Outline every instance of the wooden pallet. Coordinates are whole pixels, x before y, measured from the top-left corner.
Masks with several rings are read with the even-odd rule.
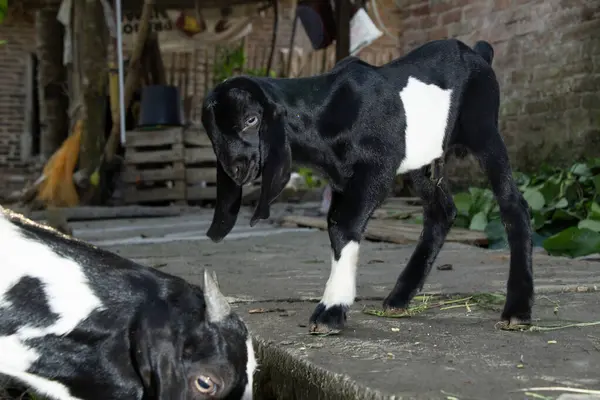
[[[216,199],[216,156],[212,147],[210,140],[204,131],[201,127],[194,126],[184,132],[184,144],[185,150],[184,161],[186,174],[185,178],[186,190],[186,200],[189,202],[199,202]]]
[[[371,219],[367,226],[364,236],[368,239],[401,244],[418,243],[423,225],[395,220],[385,220]],[[486,246],[488,243],[487,237],[484,232],[475,231],[459,228],[452,228],[447,237],[446,242],[456,242],[473,245]],[[296,225],[303,227],[311,227],[323,230],[327,230],[327,223],[325,218],[321,218],[295,215],[287,215],[280,220],[282,224]]]
[[[185,170],[186,200],[193,203],[204,202],[212,202],[216,200],[216,157],[209,138],[202,128],[197,126],[189,129],[184,132],[184,141],[185,153],[184,158]],[[259,189],[257,182],[245,187],[243,191],[245,197],[250,196]]]
[[[126,204],[178,203],[185,203],[186,195],[183,132],[180,127],[148,131],[133,131],[127,132],[127,136],[125,156],[125,168],[122,178],[126,185],[124,200]]]

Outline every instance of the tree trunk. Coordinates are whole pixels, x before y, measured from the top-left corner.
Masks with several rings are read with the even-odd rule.
[[[66,91],[66,70],[63,64],[63,45],[64,29],[61,23],[56,19],[58,11],[49,9],[43,9],[36,12],[36,38],[37,46],[36,51],[38,59],[38,94],[40,105],[40,118],[41,126],[40,149],[43,160],[48,160],[61,145],[68,134],[69,126],[67,111],[68,105],[68,97]]]
[[[83,107],[83,126],[80,152],[79,169],[84,171],[86,176],[90,177],[98,170],[100,165],[105,143],[106,112],[108,83],[108,31],[105,24],[102,6],[100,0],[86,0],[75,2],[76,29],[81,29],[81,39],[78,44],[81,80],[81,96]],[[91,179],[92,184],[87,187],[90,192],[82,196],[91,203],[98,193],[96,189],[100,179]]]

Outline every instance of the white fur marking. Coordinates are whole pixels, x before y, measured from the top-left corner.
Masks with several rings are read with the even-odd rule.
[[[253,400],[253,378],[257,365],[257,363],[253,346],[252,339],[248,338],[246,342],[247,350],[247,363],[246,372],[248,380],[242,399],[243,400]]]
[[[444,90],[433,84],[426,84],[413,77],[409,77],[406,87],[399,92],[406,115],[405,146],[405,157],[397,170],[397,174],[399,174],[418,169],[443,156],[443,144],[446,132],[451,103],[452,89]]]
[[[336,261],[332,255],[332,265],[330,275],[321,301],[325,306],[326,309],[336,305],[344,305],[349,306],[353,304],[356,296],[356,274],[360,244],[358,242],[349,241],[342,250],[338,261]]]
[[[41,356],[35,349],[27,345],[27,340],[48,335],[65,336],[72,331],[95,310],[103,308],[100,300],[91,289],[81,267],[73,260],[61,257],[41,242],[23,236],[19,228],[12,224],[4,215],[0,215],[0,242],[3,246],[2,263],[0,270],[0,313],[5,309],[10,309],[13,305],[6,297],[6,293],[23,278],[28,276],[39,279],[43,284],[50,310],[60,317],[52,326],[41,328],[30,326],[23,326],[14,335],[0,336],[0,347],[2,354],[0,361],[0,373],[19,379],[41,393],[54,399],[67,400],[79,400],[70,395],[68,388],[60,383],[36,376],[28,372],[33,363]]]

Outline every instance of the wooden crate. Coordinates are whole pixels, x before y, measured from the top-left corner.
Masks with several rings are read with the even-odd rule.
[[[127,132],[127,137],[125,155],[125,168],[122,178],[126,186],[124,197],[125,204],[134,204],[169,203],[173,202],[180,203],[185,201],[186,194],[183,134],[183,129],[178,127],[159,130],[145,131],[133,131]]]
[[[194,126],[184,131],[184,152],[186,195],[186,200],[190,203],[213,203],[216,199],[216,166],[217,160],[209,138],[204,130],[198,126]],[[251,199],[259,188],[259,180],[244,187],[243,192],[245,199]]]
[[[199,126],[193,126],[184,131],[184,154],[186,197],[187,203],[201,203],[205,201],[214,201],[216,197],[216,156],[212,147],[210,140],[204,131]]]

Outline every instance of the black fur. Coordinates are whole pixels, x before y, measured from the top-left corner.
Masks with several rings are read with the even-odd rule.
[[[398,168],[406,155],[405,131],[407,123],[404,105],[399,95],[411,77],[443,89],[452,89],[452,97],[443,147],[447,153],[456,146],[467,149],[478,158],[490,181],[507,230],[511,252],[510,270],[507,285],[507,300],[501,318],[512,323],[530,321],[533,301],[532,245],[529,209],[513,180],[507,152],[498,128],[500,94],[498,82],[491,66],[494,54],[490,43],[480,41],[472,49],[456,39],[430,42],[381,67],[372,66],[353,56],[340,61],[329,73],[306,78],[283,79],[236,77],[217,85],[207,97],[203,106],[202,121],[219,161],[217,204],[213,222],[207,233],[214,242],[223,239],[233,228],[239,208],[242,184],[262,175],[262,195],[251,224],[269,216],[269,205],[277,196],[289,178],[291,161],[318,169],[329,181],[333,192],[331,205],[327,218],[331,247],[336,261],[349,241],[360,241],[369,218],[389,194]],[[437,176],[432,181],[430,165],[423,165],[407,172],[424,202],[424,225],[422,235],[410,260],[400,275],[394,288],[384,302],[385,309],[403,309],[422,287],[456,217],[456,209],[440,164],[436,162]],[[313,313],[311,329],[338,326],[341,319],[335,305],[323,311],[322,303]],[[252,159],[252,167],[236,173],[235,166],[249,164]],[[252,124],[255,115],[260,120],[258,124]]]
[[[26,372],[66,386],[74,398],[89,400],[128,399],[148,400],[181,399],[241,399],[248,379],[246,375],[248,331],[243,321],[233,312],[217,323],[207,321],[206,302],[202,289],[179,278],[137,264],[112,253],[59,234],[16,215],[0,213],[0,236],[17,233],[22,236],[22,242],[39,243],[52,251],[57,257],[54,261],[75,262],[87,278],[89,286],[102,303],[102,309],[97,309],[65,336],[50,334],[28,340],[25,344],[41,356]],[[49,327],[58,321],[61,316],[51,311],[45,289],[41,280],[25,273],[6,293],[0,293],[11,305],[4,308],[0,305],[0,339],[24,327]],[[196,390],[194,380],[200,374],[208,374],[222,380],[220,397],[206,397]],[[3,257],[19,259],[18,248],[3,248]],[[69,279],[65,275],[65,292],[70,292]],[[10,371],[3,370],[8,377],[12,376]]]

